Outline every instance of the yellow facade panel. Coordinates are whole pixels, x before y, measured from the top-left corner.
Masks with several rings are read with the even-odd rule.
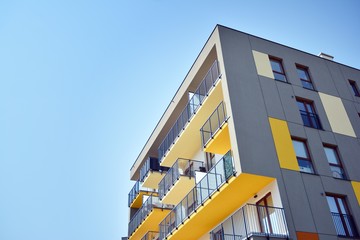
[[[150,172],[149,171],[148,175],[144,180],[142,186],[146,188],[154,189],[158,189],[158,185],[161,180],[164,176],[165,172],[164,174],[160,172],[154,171]]]
[[[360,207],[360,182],[352,181],[351,182],[352,186],[354,191],[359,204]]]
[[[209,152],[218,154],[225,155],[231,148],[230,138],[228,126],[228,123],[225,123],[222,127],[208,143],[207,143],[205,148],[204,149],[205,152]]]
[[[287,122],[285,121],[273,118],[269,118],[269,120],[273,137],[278,158],[280,165],[281,168],[289,169],[292,170],[299,171],[299,168],[295,152],[288,127]]]
[[[270,63],[268,55],[257,51],[252,50],[253,54],[253,55],[257,70],[258,74],[266,77],[274,79],[274,77]]]
[[[325,111],[331,126],[332,131],[336,133],[347,135],[352,137],[356,137],[356,135],[353,129],[353,128],[346,111],[341,99],[337,97],[322,93],[319,93],[320,98],[324,107]]]
[[[175,205],[179,203],[185,196],[188,193],[195,187],[195,178],[193,177],[184,176],[180,176],[179,180],[175,183],[162,199],[162,203]]]

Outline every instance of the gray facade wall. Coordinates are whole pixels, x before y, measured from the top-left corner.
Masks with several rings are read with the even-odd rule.
[[[278,180],[279,188],[290,232],[292,238],[296,239],[295,231],[312,232],[318,232],[320,239],[338,239],[326,199],[325,193],[333,193],[346,196],[347,203],[356,222],[358,231],[360,228],[360,209],[350,181],[333,178],[323,148],[323,143],[336,145],[342,162],[348,178],[354,181],[360,181],[360,118],[358,114],[360,110],[360,98],[353,95],[348,79],[356,80],[360,86],[360,71],[343,65],[262,39],[220,26],[219,30],[226,77],[229,91],[230,101],[238,146],[240,157],[242,171],[250,173],[274,177]],[[306,139],[316,174],[307,174],[280,168],[269,123],[268,117],[275,118],[288,121],[290,135]],[[318,93],[320,92],[341,98],[357,137],[355,138],[332,132],[330,124]],[[288,83],[281,82],[258,75],[253,57],[252,50],[268,54],[282,59]],[[305,98],[313,101],[324,130],[312,129],[304,126],[296,102],[295,97]],[[298,77],[295,64],[300,64],[308,67],[316,91],[304,89]]]

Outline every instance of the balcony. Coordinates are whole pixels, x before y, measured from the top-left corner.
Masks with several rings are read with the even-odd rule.
[[[163,174],[170,168],[160,166],[159,162],[157,158],[149,157],[145,162],[141,169],[140,170],[140,181],[143,182],[143,187],[154,189],[157,189],[159,183],[163,176]]]
[[[317,129],[322,129],[322,126],[318,116],[316,113],[307,112],[302,110],[300,110],[301,118],[302,116],[303,123],[305,126]]]
[[[162,202],[168,204],[177,204],[195,185],[195,175],[197,171],[205,172],[204,162],[198,161],[179,158],[174,164],[167,172],[163,179],[159,182],[159,196]]]
[[[358,238],[359,236],[353,219],[351,215],[346,214],[342,214],[331,212],[336,231],[339,237],[352,238]]]
[[[220,154],[224,154],[229,151],[231,147],[228,126],[227,122],[228,118],[226,112],[225,105],[222,101],[216,108],[214,112],[210,116],[203,126],[202,126],[200,130],[202,138],[202,142],[204,149],[204,151],[209,152]]]
[[[160,203],[159,198],[156,196],[151,195],[143,204],[141,208],[137,211],[130,221],[128,227],[129,225],[128,233],[129,239],[139,239],[143,236],[149,231],[158,231],[160,221],[170,212],[174,205],[168,205]]]
[[[158,240],[159,238],[159,232],[151,231],[147,232],[141,239],[142,240]]]
[[[161,165],[166,166],[170,166],[174,163],[176,159],[170,160],[165,159],[169,152],[180,136],[185,130],[194,117],[199,112],[200,106],[204,104],[209,95],[213,92],[220,78],[217,59],[212,65],[189,101],[163,140],[158,149],[159,158]],[[217,101],[217,98],[213,99]],[[222,91],[219,92],[222,94]]]
[[[275,238],[283,238],[288,239],[289,235],[285,219],[284,210],[280,208],[265,206],[247,204],[234,213],[234,214],[223,222],[210,232],[211,240],[215,240],[220,239],[225,240],[229,239],[234,240],[238,240],[249,239],[256,236],[259,237],[267,237],[264,239]]]
[[[155,195],[158,193],[153,190],[142,186],[138,180],[134,185],[132,189],[130,191],[128,195],[128,206],[132,208],[140,208],[142,204],[142,200],[144,195],[151,195],[151,194]]]
[[[223,186],[227,181],[230,178],[235,174],[235,171],[231,155],[229,151],[220,161],[216,163],[212,169],[207,173],[185,197],[166,217],[160,224],[160,239],[165,239],[171,232],[177,228],[187,219],[194,213],[196,212],[198,208],[204,204],[207,200],[211,199],[211,196]]]
[[[261,191],[266,186],[276,179],[247,173],[241,173],[237,177],[230,152],[228,152],[222,159],[217,162],[214,166],[174,208],[164,219],[160,225],[160,240],[166,239],[171,240],[198,239],[205,234],[209,232],[230,215],[242,206],[250,198],[254,196],[254,193]]]

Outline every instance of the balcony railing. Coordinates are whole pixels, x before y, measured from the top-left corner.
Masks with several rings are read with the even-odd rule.
[[[314,128],[318,129],[322,129],[322,127],[321,123],[317,114],[300,110],[301,118],[302,116],[303,123],[305,126]]]
[[[200,161],[179,158],[167,172],[163,179],[160,181],[159,186],[159,195],[161,200],[175,183],[179,180],[180,176],[186,176],[190,178],[195,177],[195,171],[204,171],[204,163]]]
[[[215,61],[200,84],[187,104],[174,124],[169,131],[160,145],[158,149],[159,158],[160,162],[176,139],[185,128],[187,124],[198,109],[198,108],[202,103],[205,99],[212,88],[214,87],[220,76],[218,66],[217,59]]]
[[[128,236],[130,236],[137,228],[144,221],[148,215],[154,208],[163,209],[172,209],[174,205],[162,204],[157,196],[150,195],[148,198],[143,204],[141,208],[139,209],[131,219],[128,226],[129,226],[128,231]]]
[[[160,172],[165,172],[169,169],[168,167],[164,167],[160,166],[159,162],[157,158],[149,157],[145,162],[143,166],[141,167],[140,172],[140,181],[143,182],[144,180],[148,175],[148,173],[153,171]]]
[[[235,170],[232,159],[230,151],[224,155],[222,159],[218,161],[200,181],[196,185],[184,198],[179,204],[175,206],[173,210],[167,215],[160,225],[160,239],[162,240],[184,221],[194,213],[196,209],[200,206],[214,194],[231,176],[235,174]]]
[[[221,102],[205,123],[200,130],[202,135],[202,143],[205,148],[207,146],[206,145],[214,136],[228,120],[228,118],[226,114],[225,105],[223,102]]]
[[[141,191],[148,192],[156,192],[152,189],[146,188],[141,186],[140,182],[138,181],[137,180],[133,187],[130,191],[128,195],[128,205],[129,207],[136,198]]]
[[[339,237],[357,238],[359,236],[358,232],[354,223],[354,221],[351,215],[343,214],[342,214],[331,212],[336,231]]]
[[[279,238],[288,238],[289,236],[283,208],[264,206],[248,204],[241,208],[212,231],[210,232],[211,240],[223,239],[226,240],[239,240],[248,239],[252,236],[259,236]]]
[[[159,238],[159,232],[150,231],[146,233],[141,239],[142,240],[158,240]]]

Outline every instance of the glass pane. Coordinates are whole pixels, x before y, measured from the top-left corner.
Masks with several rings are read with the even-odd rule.
[[[330,166],[330,168],[332,172],[333,177],[343,179],[345,179],[345,175],[343,169],[341,167],[335,166]]]
[[[328,162],[334,164],[339,165],[339,162],[337,158],[337,153],[336,155],[335,149],[327,147],[324,147],[324,148]]]
[[[279,62],[275,60],[270,60],[272,69],[274,70],[272,71],[280,72],[282,73],[283,72],[281,66]]]
[[[340,198],[337,198],[340,208],[342,214],[347,214],[347,212],[345,206],[344,199]]]
[[[310,161],[302,159],[298,159],[298,162],[301,173],[302,172],[310,173],[314,173],[313,169],[312,164]]]
[[[297,157],[307,158],[308,160],[308,157],[305,144],[304,142],[295,140],[292,140],[295,151]]]
[[[313,113],[315,113],[314,109],[311,103],[305,103],[306,107],[308,112]]]
[[[304,69],[302,69],[298,68],[297,70],[299,78],[302,79],[309,80],[306,73]]]
[[[300,111],[305,111],[306,113],[306,109],[304,103],[300,101],[297,101],[297,104]]]
[[[286,82],[286,78],[285,75],[274,72],[273,75],[274,73],[274,78],[277,80],[281,81]]]
[[[326,199],[327,197],[327,201],[331,212],[335,213],[339,213],[337,207],[335,200],[335,198],[331,196],[327,196]]]
[[[303,87],[309,89],[314,90],[314,88],[311,82],[307,81],[301,80],[302,84]]]

